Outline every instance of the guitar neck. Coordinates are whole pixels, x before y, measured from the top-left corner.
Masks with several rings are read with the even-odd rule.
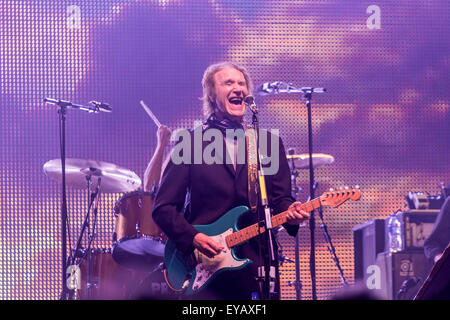
[[[262,222],[256,223],[227,236],[226,237],[226,242],[229,248],[239,245],[252,238],[264,233],[266,229]],[[321,196],[303,204],[301,206],[302,211],[310,212],[320,207],[321,206],[320,202]],[[272,227],[277,227],[283,224],[287,221],[287,210],[276,215],[271,218],[272,223]]]

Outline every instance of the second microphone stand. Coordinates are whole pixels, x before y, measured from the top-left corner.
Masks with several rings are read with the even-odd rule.
[[[299,245],[299,233],[297,233],[295,237],[295,244],[294,248],[295,256],[295,275],[296,277],[294,281],[289,282],[289,285],[294,287],[296,294],[296,299],[301,300],[302,281],[300,279],[300,268]],[[298,200],[300,189],[296,184],[296,181],[298,176],[298,172],[295,167],[294,157],[291,157],[291,173],[292,195],[296,201]],[[292,156],[296,153],[294,149],[289,149],[288,154]]]
[[[262,266],[258,266],[258,273],[257,277],[260,287],[260,298],[264,300],[272,300],[278,293],[275,292],[276,284],[276,271],[274,270],[276,262],[273,239],[273,233],[272,235],[273,228],[270,210],[265,185],[265,180],[259,147],[259,124],[257,116],[258,114],[258,109],[253,100],[249,106],[252,112],[252,122],[255,135],[255,140],[256,149],[258,189],[259,200],[257,206],[258,219],[259,223],[264,220],[265,235],[267,246],[268,254],[265,259],[261,259]],[[264,219],[260,218],[261,208],[264,210]],[[260,246],[260,259],[261,257],[261,253],[262,243]]]

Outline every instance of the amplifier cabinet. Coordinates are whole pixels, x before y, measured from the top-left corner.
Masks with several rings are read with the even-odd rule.
[[[423,252],[415,250],[416,251],[389,253],[385,252],[378,254],[375,266],[372,269],[377,271],[372,274],[372,278],[367,279],[367,285],[369,289],[374,289],[380,298],[388,300],[412,300],[425,280],[429,272],[430,267],[426,264],[426,258]]]
[[[364,223],[358,225],[353,228],[354,252],[354,263],[355,267],[354,272],[355,280],[366,280],[367,272],[367,268],[375,263],[378,254],[384,251],[385,245],[385,219],[372,219]]]
[[[403,250],[423,250],[424,242],[431,233],[437,216],[439,214],[439,210],[408,210],[410,211],[400,212],[397,215],[401,223],[402,236],[403,240]],[[388,236],[387,231],[387,222],[385,228],[385,251],[389,250]]]

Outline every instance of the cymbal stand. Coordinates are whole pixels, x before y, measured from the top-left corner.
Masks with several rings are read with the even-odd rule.
[[[93,288],[96,288],[98,285],[98,279],[94,279],[94,282],[91,278],[91,255],[92,251],[91,247],[96,235],[95,231],[98,213],[98,206],[100,199],[100,189],[101,179],[102,178],[98,177],[98,182],[96,190],[91,196],[91,201],[95,201],[94,209],[93,211],[94,217],[92,225],[92,232],[88,231],[88,245],[86,251],[88,266],[87,288],[88,290],[88,299],[93,299]]]
[[[91,176],[87,174],[86,178],[87,182],[88,198],[88,209],[82,225],[81,229],[76,245],[73,256],[70,262],[72,266],[73,265],[80,266],[83,260],[86,258],[88,263],[87,268],[87,286],[88,288],[87,293],[88,299],[92,298],[91,281],[91,260],[90,247],[94,237],[95,226],[96,222],[97,210],[98,201],[100,193],[100,187],[101,177],[98,178],[98,184],[96,190],[91,193],[90,189],[91,181]],[[93,230],[91,234],[90,227],[90,214],[91,208],[94,203],[95,200]],[[82,249],[82,243],[86,229],[88,230],[88,245],[86,249]],[[76,258],[80,258],[76,263],[75,262]]]

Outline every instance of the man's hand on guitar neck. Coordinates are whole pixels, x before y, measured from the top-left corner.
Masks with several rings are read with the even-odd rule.
[[[211,258],[215,256],[221,252],[225,248],[220,245],[212,238],[203,233],[198,233],[194,236],[193,243],[194,247],[202,253]],[[301,209],[301,202],[298,201],[291,204],[288,209],[286,216],[288,224],[294,225],[298,225],[304,222],[310,218],[310,214],[307,212]]]
[[[287,219],[287,223],[293,225],[299,225],[299,224],[304,222],[310,218],[310,214],[307,212],[303,210],[301,210],[301,202],[296,201],[290,205],[287,211],[286,217]]]
[[[210,258],[211,258],[220,253],[224,248],[225,247],[221,246],[215,241],[210,237],[205,234],[201,233],[197,233],[194,237],[193,242],[194,247],[204,254]]]

